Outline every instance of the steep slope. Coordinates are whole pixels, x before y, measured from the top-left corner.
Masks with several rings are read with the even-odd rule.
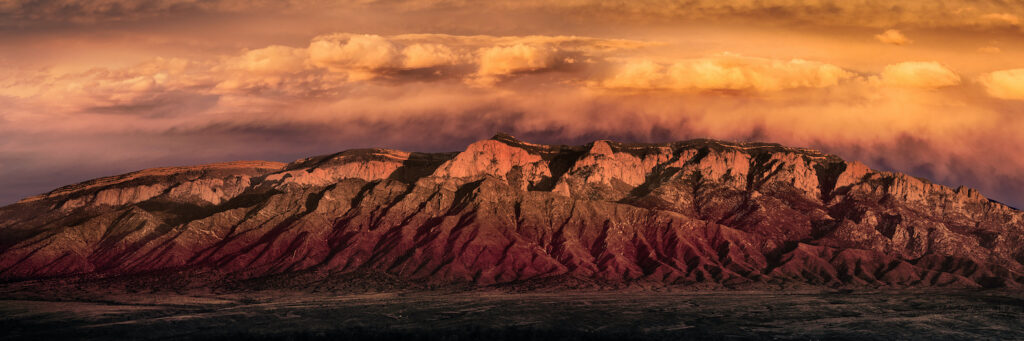
[[[149,170],[68,186],[0,209],[0,277],[8,281],[87,274],[97,276],[191,272],[219,278],[243,279],[315,274],[320,277],[348,273],[378,273],[402,280],[436,284],[472,283],[482,285],[538,280],[579,280],[621,283],[638,281],[671,284],[751,285],[797,283],[834,286],[1019,286],[1024,280],[1024,214],[965,188],[952,189],[898,173],[882,172],[815,151],[769,144],[695,140],[653,145],[597,141],[584,146],[533,145],[503,134],[471,144],[464,152],[427,154],[378,149],[349,151],[282,164],[266,162],[245,162]]]

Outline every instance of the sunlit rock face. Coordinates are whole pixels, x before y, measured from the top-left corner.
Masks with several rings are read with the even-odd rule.
[[[271,276],[379,273],[408,282],[486,285],[541,280],[550,283],[585,281],[669,285],[777,285],[790,283],[835,286],[894,286],[1017,287],[1024,279],[1024,220],[1021,212],[987,199],[971,188],[953,189],[903,174],[874,171],[861,164],[811,150],[768,144],[697,140],[660,144],[628,144],[600,140],[584,146],[539,146],[501,134],[456,153],[414,153],[382,149],[353,150],[288,163],[244,162],[147,170],[68,186],[0,209],[0,279],[13,280],[79,275],[102,276],[185,271],[217,278],[251,279]]]
[[[256,161],[246,162],[221,163],[191,167],[176,167],[156,168],[115,176],[102,178],[63,187],[46,194],[21,200],[19,204],[59,202],[51,208],[68,211],[84,207],[109,206],[121,206],[143,202],[158,196],[169,198],[179,201],[200,204],[218,204],[239,194],[251,185],[250,179],[281,168],[285,164],[273,162]]]

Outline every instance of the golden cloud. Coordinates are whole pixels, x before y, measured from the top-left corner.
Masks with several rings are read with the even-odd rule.
[[[498,46],[485,49],[481,52],[478,74],[482,76],[506,75],[518,72],[532,71],[544,68],[550,66],[553,60],[551,51],[547,48],[522,44],[517,44],[512,46]]]
[[[263,48],[250,50],[237,57],[233,58],[228,61],[226,66],[243,70],[250,72],[263,73],[289,73],[306,68],[307,62],[310,58],[307,49],[296,48],[287,46],[275,45]]]
[[[835,65],[798,59],[781,60],[747,57],[729,54],[712,57],[682,60],[665,65],[646,60],[631,61],[624,64],[609,78],[600,83],[603,87],[615,89],[656,89],[681,91],[704,90],[751,90],[763,92],[800,88],[822,88],[837,85],[841,81],[855,75]]]
[[[996,98],[1014,100],[1024,100],[1024,69],[1013,69],[1009,70],[1001,70],[985,74],[980,77],[980,81],[989,95]]]
[[[439,34],[414,34],[387,36],[340,33],[320,36],[313,39],[308,48],[310,64],[336,72],[347,73],[352,81],[372,79],[385,74],[393,76],[399,71],[455,66],[462,67],[463,71],[475,69],[473,73],[454,74],[448,69],[447,76],[461,76],[471,83],[489,85],[511,75],[550,68],[569,61],[576,61],[574,57],[587,57],[598,56],[609,52],[646,46],[651,43],[616,39],[604,39],[584,37],[556,36],[462,36]]]
[[[649,43],[581,37],[555,36],[461,36],[438,34],[422,34],[387,36],[361,34],[337,33],[314,37],[306,47],[275,45],[242,51],[236,55],[194,60],[156,58],[149,62],[121,68],[98,68],[85,72],[59,73],[45,70],[35,73],[19,72],[17,84],[9,79],[3,83],[0,95],[34,98],[64,105],[70,109],[115,106],[127,108],[134,106],[141,110],[152,107],[153,102],[161,93],[174,92],[192,93],[198,96],[259,95],[273,98],[278,96],[307,97],[329,96],[352,82],[367,81],[382,77],[393,81],[414,80],[467,82],[474,84],[492,85],[499,80],[574,62],[576,57],[581,59],[598,58],[606,52],[645,46]],[[236,100],[223,97],[221,101]]]
[[[488,86],[494,84],[503,77],[519,73],[546,69],[552,66],[555,61],[554,51],[549,47],[519,43],[511,46],[498,46],[481,49],[479,53],[478,69],[474,77],[467,80],[472,84]]]
[[[404,57],[403,62],[403,67],[411,69],[430,68],[439,66],[450,65],[458,63],[461,58],[447,46],[441,44],[421,43],[417,43],[408,46],[403,49],[402,53]]]
[[[25,84],[9,90],[19,92],[27,99],[37,99],[45,103],[51,103],[66,110],[78,111],[96,108],[128,107],[144,105],[158,101],[167,94],[196,86],[208,88],[211,84],[209,77],[213,76],[209,71],[210,65],[181,59],[168,59],[158,58],[129,68],[119,69],[96,68],[80,73],[53,73],[46,70],[35,73],[35,84]]]
[[[309,53],[307,49],[275,45],[264,48],[251,50],[245,52],[239,56],[228,58],[206,72],[222,80],[214,87],[214,92],[221,93],[236,91],[251,91],[263,89],[270,89],[287,90],[296,88],[293,82],[311,69]]]
[[[992,13],[984,15],[980,17],[985,20],[990,21],[996,24],[1003,24],[1007,25],[1016,26],[1020,24],[1020,20],[1018,16],[1013,14],[1007,13]]]
[[[958,85],[961,81],[961,77],[948,68],[937,62],[905,62],[886,66],[881,75],[881,82],[887,85],[901,87],[926,88],[937,88]]]
[[[388,40],[378,35],[330,35],[315,38],[308,47],[310,59],[313,65],[336,71],[359,71],[364,72],[372,78],[372,73],[367,71],[400,67],[401,55],[398,49]]]
[[[905,45],[913,42],[909,39],[898,30],[893,29],[889,29],[880,34],[875,35],[875,38],[879,41],[883,43],[895,45]]]

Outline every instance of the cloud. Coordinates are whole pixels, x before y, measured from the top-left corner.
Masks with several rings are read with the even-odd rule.
[[[753,21],[824,27],[866,27],[882,29],[894,27],[937,28],[956,28],[970,30],[985,30],[1017,27],[1024,12],[1024,4],[1016,1],[992,0],[960,1],[907,0],[896,2],[885,0],[850,1],[846,0],[699,0],[679,1],[669,0],[633,1],[577,0],[573,1],[499,0],[483,3],[467,1],[432,0],[372,1],[370,6],[375,8],[413,12],[429,10],[469,10],[483,13],[499,11],[508,12],[556,13],[560,17],[566,16],[599,23],[659,24],[695,20],[705,20],[717,22],[740,23]]]
[[[519,73],[546,69],[552,66],[555,61],[554,53],[549,47],[530,45],[520,43],[510,46],[497,46],[481,49],[479,53],[479,67],[474,78],[470,79],[470,83],[480,85],[492,85],[503,77]]]
[[[665,73],[665,66],[649,60],[638,60],[634,61],[630,61],[621,65],[614,75],[604,81],[601,85],[608,88],[619,89],[657,89],[668,88],[670,81]]]
[[[132,167],[141,168],[145,165],[175,165],[239,159],[273,159],[282,161],[350,148],[378,146],[431,151],[459,150],[472,140],[485,138],[497,131],[507,131],[532,141],[550,143],[584,143],[601,138],[640,142],[659,142],[705,137],[735,140],[757,140],[817,148],[876,166],[909,172],[952,185],[968,184],[998,198],[1020,197],[1001,187],[999,179],[1012,179],[1024,166],[1024,160],[1011,149],[1024,142],[1018,131],[1024,127],[1024,118],[1004,117],[998,111],[973,97],[934,91],[881,91],[866,82],[848,81],[824,88],[796,88],[770,96],[710,96],[696,92],[666,93],[601,91],[571,83],[500,83],[501,89],[469,87],[460,82],[414,82],[395,84],[388,82],[366,81],[348,85],[350,89],[311,101],[293,98],[257,102],[265,96],[223,96],[214,106],[184,113],[189,118],[117,116],[83,125],[83,117],[72,115],[45,126],[40,121],[24,121],[0,126],[0,132],[11,138],[6,150],[35,159],[41,169],[63,166],[44,163],[48,151],[72,151],[114,164],[143,155],[148,163],[131,162]],[[968,164],[979,173],[964,172],[963,165]]]
[[[990,21],[996,24],[1003,24],[1012,26],[1016,26],[1020,24],[1020,20],[1018,16],[1013,14],[1007,13],[992,13],[984,15],[980,17],[985,20]]]
[[[45,70],[33,73],[23,70],[5,69],[0,96],[13,96],[61,106],[70,111],[83,110],[94,113],[133,112],[144,115],[148,112],[172,112],[158,107],[173,105],[173,101],[162,94],[173,93],[175,99],[183,103],[210,103],[210,98],[229,104],[292,100],[284,98],[330,98],[350,89],[353,82],[386,81],[398,86],[405,82],[422,81],[441,82],[450,81],[489,85],[501,80],[582,60],[599,59],[606,53],[639,47],[647,43],[622,40],[561,36],[463,36],[440,34],[417,34],[386,36],[365,34],[336,33],[313,37],[306,47],[276,45],[243,50],[236,54],[195,60],[159,58],[127,67],[101,67],[82,72],[56,72]],[[187,99],[190,93],[196,100]]]
[[[47,70],[39,71],[29,78],[35,80],[34,84],[24,84],[8,90],[20,94],[23,99],[36,102],[42,107],[55,107],[62,112],[78,112],[131,114],[143,116],[163,116],[168,113],[181,111],[169,107],[177,106],[189,107],[191,103],[209,104],[211,93],[203,93],[194,100],[186,97],[196,89],[208,89],[215,85],[215,74],[210,72],[211,64],[175,58],[168,59],[157,58],[128,68],[94,68],[84,72],[74,73],[55,73]]]
[[[507,75],[518,72],[532,71],[548,67],[554,61],[550,50],[546,48],[522,44],[517,44],[512,46],[498,46],[485,49],[481,52],[478,74],[482,76]]]
[[[685,91],[702,90],[750,90],[764,92],[801,88],[823,88],[837,85],[840,81],[853,77],[854,74],[834,65],[797,59],[781,60],[747,57],[737,55],[726,54],[712,57],[682,60],[663,65],[647,60],[630,61],[619,67],[613,75],[601,83],[602,87],[616,89],[644,89]]]
[[[461,58],[450,48],[441,44],[417,43],[405,47],[402,52],[403,58],[403,67],[411,69],[430,68],[439,66],[452,65],[458,63]]]
[[[342,79],[318,72],[311,61],[309,49],[275,45],[246,51],[240,55],[226,58],[203,73],[218,81],[210,92],[220,94],[228,94],[236,92],[289,95],[302,96],[324,88],[313,83],[325,84],[329,81],[345,81]],[[204,88],[200,87],[191,89],[203,92]]]
[[[879,41],[886,44],[899,45],[904,45],[912,43],[912,40],[909,39],[898,30],[894,29],[890,29],[880,34],[875,35],[875,38]]]
[[[881,74],[881,81],[887,85],[901,87],[926,88],[937,88],[957,85],[961,83],[961,78],[956,73],[937,62],[904,62],[891,65],[887,65]]]
[[[298,86],[294,83],[301,80],[309,80],[310,72],[312,67],[307,49],[276,45],[246,51],[238,56],[230,57],[205,71],[208,75],[215,75],[219,81],[211,91],[221,94],[239,91],[250,92],[262,92],[272,89],[280,93],[290,93],[295,94]]]
[[[379,35],[329,35],[315,38],[310,44],[308,49],[311,63],[314,65],[336,71],[347,71],[353,74],[358,74],[357,79],[373,78],[373,73],[369,71],[400,67],[401,55],[398,49],[389,41]]]
[[[313,39],[308,48],[310,64],[333,72],[346,73],[352,81],[368,80],[382,76],[393,78],[405,75],[424,75],[411,71],[449,68],[443,72],[433,72],[435,76],[450,78],[461,77],[473,84],[482,85],[492,85],[498,81],[518,74],[549,69],[582,58],[598,57],[609,52],[636,48],[648,45],[647,43],[627,40],[561,36],[461,36],[441,34],[413,34],[386,36],[339,33],[319,36]]]
[[[980,81],[989,95],[996,98],[1012,100],[1024,100],[1024,69],[1010,69],[997,71],[985,74],[980,77]]]
[[[288,73],[305,69],[309,58],[309,54],[307,50],[293,47],[277,45],[268,46],[268,47],[246,51],[242,55],[230,59],[227,66],[231,68],[235,68],[251,72],[268,74],[281,73]]]

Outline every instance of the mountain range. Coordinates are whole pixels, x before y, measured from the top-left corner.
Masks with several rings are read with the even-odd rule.
[[[531,144],[502,133],[453,153],[424,153],[382,149],[357,149],[285,163],[252,161],[151,169],[71,185],[0,208],[0,280],[11,282],[46,279],[87,278],[113,279],[144,275],[205,278],[209,281],[245,281],[286,278],[284,286],[304,286],[334,276],[381,276],[397,282],[436,286],[455,285],[484,286],[534,283],[561,286],[596,283],[726,287],[796,285],[839,287],[1019,287],[1024,281],[1024,214],[966,187],[950,188],[905,174],[873,170],[863,164],[813,150],[765,143],[741,143],[702,139],[660,144],[632,144],[601,140],[581,146]]]

